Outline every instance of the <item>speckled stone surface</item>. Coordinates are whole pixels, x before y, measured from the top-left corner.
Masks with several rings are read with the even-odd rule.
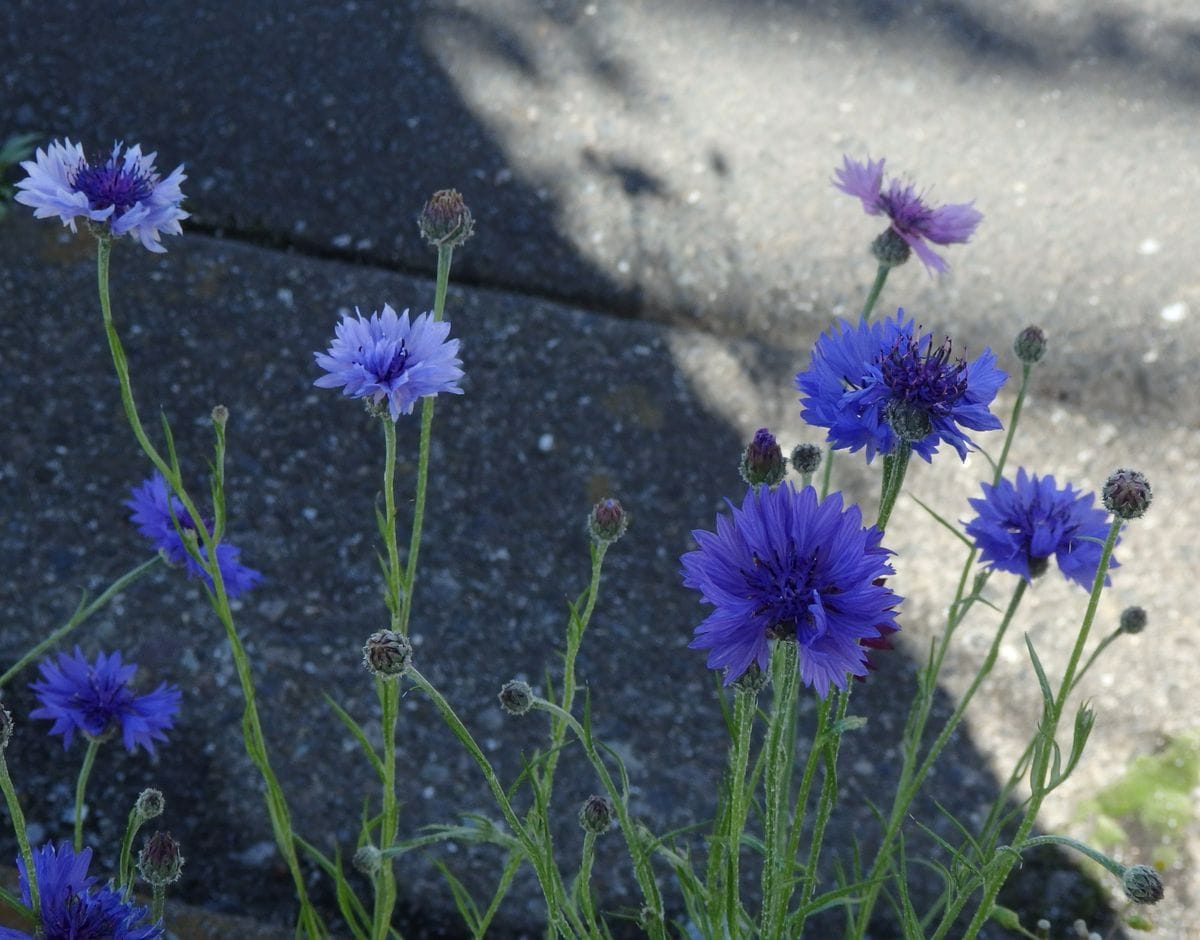
[[[341,310],[431,305],[431,260],[411,220],[433,188],[461,188],[478,218],[478,235],[457,258],[448,314],[464,344],[468,394],[439,403],[432,494],[413,631],[422,670],[452,698],[508,780],[541,737],[540,725],[505,720],[493,702],[502,681],[554,668],[567,602],[585,585],[583,518],[593,499],[613,492],[633,510],[635,527],[611,554],[600,605],[581,660],[600,734],[630,763],[635,811],[663,828],[705,819],[722,761],[720,725],[702,655],[684,647],[703,610],[678,583],[676,560],[738,485],[736,454],[756,427],[771,425],[787,447],[815,436],[801,425],[790,381],[831,316],[852,314],[874,273],[863,249],[879,225],[826,183],[843,151],[884,157],[948,202],[974,198],[987,219],[972,244],[949,249],[950,276],[933,280],[914,264],[895,273],[883,299],[972,350],[991,343],[1011,369],[1010,338],[1030,320],[1046,326],[1052,350],[1038,371],[1013,462],[1094,489],[1115,466],[1136,464],[1156,485],[1155,509],[1127,533],[1101,623],[1135,602],[1151,611],[1147,633],[1121,642],[1086,680],[1099,723],[1077,777],[1045,805],[1042,827],[1088,837],[1087,798],[1165,742],[1194,731],[1193,475],[1200,444],[1200,397],[1190,366],[1200,340],[1194,201],[1200,168],[1195,136],[1195,13],[1185,1],[1018,3],[1002,17],[984,3],[715,3],[352,2],[284,11],[260,2],[219,9],[170,4],[46,5],[14,1],[0,8],[0,132],[38,130],[103,148],[115,137],[158,149],[163,170],[185,161],[194,226],[159,259],[123,243],[113,258],[113,295],[145,415],[168,414],[196,488],[211,447],[206,416],[217,402],[230,407],[230,536],[268,579],[239,606],[239,626],[255,659],[268,740],[302,833],[323,848],[350,847],[369,770],[322,700],[326,691],[369,724],[375,706],[357,648],[382,621],[373,520],[382,436],[355,404],[312,387],[311,351],[323,347]],[[83,587],[94,593],[147,555],[120,502],[146,470],[125,434],[96,307],[91,246],[17,210],[0,228],[0,412],[3,416],[0,655],[10,659],[71,612]],[[186,695],[179,731],[157,760],[102,750],[91,789],[98,840],[112,845],[128,802],[148,783],[163,787],[189,864],[180,894],[198,903],[286,924],[290,884],[274,855],[256,777],[240,743],[240,693],[218,628],[196,583],[159,569],[79,631],[82,646],[123,646],[148,681],[178,681]],[[956,540],[902,500],[889,533],[906,602],[899,650],[855,697],[870,723],[843,751],[845,795],[829,843],[843,848],[871,827],[867,806],[896,771],[897,711],[961,562]],[[1063,668],[1083,605],[1082,592],[1050,577],[1038,586],[930,792],[970,821],[1020,752],[1038,700],[1019,633],[1030,632],[1048,669]],[[481,781],[426,702],[407,697],[402,724],[404,832],[490,806]],[[66,834],[75,764],[28,723],[10,756],[31,816],[46,838]],[[1165,936],[1187,937],[1199,889],[1195,797],[1172,829],[1168,898],[1154,913]],[[402,862],[406,922],[412,935],[457,935],[447,891],[427,858]],[[986,461],[914,466],[908,488],[952,519],[964,517]],[[986,613],[967,624],[947,661],[944,709],[965,689],[996,624]],[[595,788],[585,767],[565,756],[560,847],[569,859],[578,843],[573,806]],[[1075,895],[1037,874],[1025,910],[1069,924]],[[597,881],[612,909],[638,905],[614,838]],[[525,878],[501,917],[505,936],[538,930],[535,887]],[[849,458],[838,464],[837,485],[872,505],[878,473]],[[495,855],[462,848],[449,862],[480,890],[495,878]],[[1122,857],[1147,862],[1160,846],[1136,828]],[[402,427],[400,473],[412,472],[416,423]],[[32,704],[20,682],[4,693],[18,717]]]

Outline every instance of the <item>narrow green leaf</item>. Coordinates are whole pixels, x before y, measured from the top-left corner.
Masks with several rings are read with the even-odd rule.
[[[334,712],[359,743],[382,783],[385,778],[385,770],[382,760],[371,745],[363,729],[352,716],[327,694],[324,694],[324,698]]]
[[[973,548],[975,544],[953,525],[936,512],[924,502],[909,491],[909,496],[938,522],[969,548]]]

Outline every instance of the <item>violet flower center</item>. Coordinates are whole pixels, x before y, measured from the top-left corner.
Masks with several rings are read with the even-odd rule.
[[[379,380],[380,384],[391,382],[400,376],[405,369],[409,354],[404,340],[401,340],[398,348],[393,351],[387,360],[378,371]]]
[[[119,217],[139,202],[148,199],[154,189],[155,181],[152,174],[126,171],[123,162],[110,157],[105,163],[95,166],[81,162],[71,181],[74,188],[88,197],[91,209],[98,210],[114,207],[113,218]]]
[[[757,554],[753,555],[754,569],[741,572],[746,581],[749,597],[760,602],[753,613],[757,616],[767,615],[772,625],[795,629],[808,635],[821,636],[826,630],[819,593],[810,580],[817,561],[816,552],[806,559],[801,559],[796,555],[794,546],[789,542],[784,557],[774,555],[765,559]]]
[[[948,417],[955,403],[967,391],[968,381],[966,360],[961,358],[951,361],[952,349],[948,338],[938,347],[929,346],[923,354],[918,339],[910,338],[897,340],[892,350],[880,359],[880,372],[893,397],[925,409],[931,416]]]

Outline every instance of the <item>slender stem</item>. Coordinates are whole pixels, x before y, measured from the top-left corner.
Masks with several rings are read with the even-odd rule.
[[[575,895],[590,936],[601,936],[596,919],[590,882],[595,854],[596,833],[585,831],[579,871],[575,883]]]
[[[892,511],[900,493],[907,470],[911,453],[911,445],[904,442],[898,442],[894,453],[890,457],[890,465],[885,462],[885,472],[878,518],[875,525],[881,532],[885,530]]]
[[[144,821],[143,817],[138,813],[136,804],[130,812],[120,848],[117,876],[118,887],[128,887],[132,885],[134,878],[132,856],[132,844]]]
[[[135,581],[161,561],[161,556],[156,555],[116,579],[103,593],[89,603],[80,606],[67,622],[48,635],[28,652],[15,664],[0,676],[0,689],[10,680],[31,662],[56,645],[110,601],[117,594],[131,583]]]
[[[151,923],[159,923],[163,920],[166,889],[164,884],[155,883],[152,887],[152,899],[150,919]]]
[[[886,281],[891,268],[890,266],[881,264],[877,270],[875,278],[863,308],[862,314],[865,319],[869,319]]]
[[[1110,559],[1124,521],[1118,517],[1113,519],[1102,550],[1085,615],[1058,691],[1038,732],[1042,745],[1036,749],[1030,773],[1031,796],[1021,823],[1013,840],[1013,845],[1022,845],[1033,826],[1042,803],[1049,791],[1045,786],[1058,725],[1074,683],[1076,671],[1093,622],[1108,573]],[[1015,862],[1014,858],[1007,854],[988,870],[982,899],[963,939],[973,940],[986,921],[997,896]]]
[[[998,485],[1001,478],[1020,417],[1024,400],[1028,389],[1032,367],[1027,363],[1022,363],[1022,379],[1018,393],[1011,416],[1003,447],[995,469],[993,480],[993,486]]]
[[[383,489],[385,504],[384,526],[385,534],[384,540],[388,558],[388,575],[386,587],[386,597],[391,619],[391,629],[403,632],[400,628],[402,616],[402,599],[407,597],[407,576],[402,578],[397,541],[397,514],[394,483],[396,456],[396,424],[386,415],[380,419],[384,429],[385,443],[385,461],[383,479]]]
[[[789,768],[795,757],[787,748],[788,728],[795,720],[798,679],[797,642],[775,641],[771,659],[773,698],[767,725],[764,808],[764,853],[761,878],[762,884],[761,934],[765,937],[777,937],[782,927],[779,917],[779,898],[791,883],[794,859],[786,856],[787,835],[783,825],[785,804],[789,797],[784,781],[790,779]]]
[[[127,360],[112,318],[109,288],[110,238],[101,236],[98,240],[97,267],[99,301],[113,364],[120,386],[122,403],[128,423],[143,452],[161,473],[191,519],[203,554],[197,548],[195,558],[210,578],[209,600],[221,623],[231,650],[245,704],[242,723],[243,737],[247,752],[266,784],[266,802],[276,843],[289,869],[300,908],[299,925],[312,940],[319,940],[327,933],[309,899],[303,874],[300,867],[286,799],[270,764],[255,700],[255,692],[248,656],[237,632],[220,568],[217,562],[216,541],[183,485],[181,475],[175,462],[167,463],[149,440],[142,426],[134,401]]]
[[[829,714],[833,701],[827,696],[818,706],[816,727],[810,745],[797,797],[793,806],[790,828],[787,856],[793,859],[797,857],[807,805],[819,760],[823,752],[821,743],[829,727]],[[806,870],[805,879],[809,876]]]
[[[734,712],[723,811],[718,818],[718,826],[710,842],[706,885],[709,921],[713,929],[720,929],[721,924],[731,937],[738,935],[741,915],[740,886],[740,858],[741,840],[752,794],[748,792],[746,775],[753,724],[757,709],[758,691],[737,689],[734,695]]]
[[[415,666],[410,666],[405,675],[429,697],[448,726],[478,765],[497,805],[512,831],[524,847],[533,865],[546,902],[551,928],[569,936],[556,889],[548,867],[550,863],[543,857],[539,847],[515,812],[491,764],[466,727],[445,698],[420,672]],[[535,706],[541,700],[535,699]]]
[[[30,906],[33,916],[37,917],[40,911],[39,890],[36,870],[28,837],[25,818],[15,791],[8,768],[4,752],[7,741],[0,745],[0,788],[3,792],[18,845],[21,858],[24,864],[30,897]],[[4,722],[9,723],[10,719]]]
[[[89,737],[87,750],[85,754],[77,780],[75,792],[74,817],[74,849],[76,853],[82,852],[82,836],[84,796],[87,782],[94,765],[95,757],[101,743],[98,738]]]
[[[574,716],[564,711],[555,703],[535,697],[532,706],[557,716],[567,724],[583,746],[585,753],[597,774],[612,803],[631,858],[634,864],[635,876],[643,892],[644,900],[654,915],[645,926],[649,935],[657,940],[665,940],[666,935],[662,920],[663,909],[661,896],[647,855],[642,846],[642,839],[629,814],[626,797],[617,787],[610,773],[600,757],[590,732],[582,726]]]
[[[1103,853],[1081,842],[1070,837],[1051,834],[1028,838],[1016,850],[1022,852],[1028,848],[1044,845],[1062,845],[1072,848],[1096,862],[1118,878],[1124,878],[1127,868]]]
[[[839,729],[823,746],[825,757],[825,767],[814,830],[810,845],[810,852],[803,879],[801,903],[806,905],[811,900],[816,888],[818,867],[826,827],[836,801],[837,791],[836,767],[842,734]],[[837,722],[841,722],[846,716],[853,686],[849,686],[838,693]]]
[[[820,491],[820,495],[823,500],[830,490],[834,453],[832,445],[827,445],[823,458],[822,479]]]

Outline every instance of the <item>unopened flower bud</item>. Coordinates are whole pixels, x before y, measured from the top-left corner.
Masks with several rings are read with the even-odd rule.
[[[412,663],[413,648],[407,636],[392,630],[381,630],[371,635],[363,648],[364,666],[375,675],[384,678],[395,678],[404,674]]]
[[[374,877],[382,870],[383,858],[381,851],[373,845],[367,844],[357,849],[353,856],[352,863],[357,870],[369,877]]]
[[[1122,468],[1114,472],[1104,484],[1102,495],[1104,506],[1119,518],[1128,520],[1141,517],[1150,506],[1152,499],[1152,490],[1147,478],[1141,473],[1135,470]]]
[[[460,193],[452,189],[436,191],[425,205],[418,219],[421,235],[434,247],[448,246],[453,247],[463,244],[472,234],[474,227],[473,216],[465,204]]]
[[[1126,896],[1135,903],[1144,904],[1156,903],[1164,898],[1164,886],[1162,878],[1156,869],[1145,865],[1135,865],[1126,869],[1123,878],[1123,886]]]
[[[1046,346],[1046,338],[1043,330],[1036,326],[1031,325],[1022,330],[1015,339],[1013,348],[1018,359],[1023,363],[1029,365],[1035,364],[1043,358]]]
[[[13,720],[10,712],[0,704],[0,752],[6,749],[11,738],[13,729]]]
[[[1147,622],[1147,615],[1144,609],[1138,606],[1127,607],[1121,614],[1119,624],[1121,632],[1131,635],[1135,635],[1143,631]]]
[[[150,838],[139,853],[138,870],[144,880],[155,887],[164,886],[179,879],[184,860],[177,843],[167,832],[157,831]]]
[[[759,428],[743,453],[739,468],[740,474],[748,485],[757,486],[764,483],[772,487],[781,482],[786,472],[786,465],[780,445],[768,429]]]
[[[614,809],[608,800],[598,795],[591,795],[583,804],[579,812],[579,823],[585,831],[597,835],[602,834],[611,828],[615,817]]]
[[[932,424],[929,414],[925,409],[897,397],[890,402],[885,409],[885,417],[893,432],[900,441],[910,444],[921,441],[932,432]]]
[[[590,538],[598,544],[610,544],[618,540],[628,528],[628,516],[618,499],[606,498],[595,504],[588,518],[587,526]]]
[[[908,243],[893,228],[889,227],[874,240],[871,246],[871,252],[880,265],[890,268],[898,266],[906,262],[911,255],[911,249]]]
[[[135,803],[134,812],[141,823],[162,815],[165,808],[165,800],[161,791],[151,788],[147,788],[140,793]]]
[[[227,407],[223,405],[217,405],[212,410],[211,415],[211,419],[213,423],[221,428],[225,427],[229,418],[229,411]]]
[[[525,682],[518,680],[509,680],[502,688],[498,696],[501,706],[505,712],[515,716],[524,715],[532,706],[534,696],[531,687]]]
[[[807,443],[801,443],[792,451],[791,460],[793,468],[800,474],[811,475],[819,468],[822,458],[822,450],[818,445]]]

